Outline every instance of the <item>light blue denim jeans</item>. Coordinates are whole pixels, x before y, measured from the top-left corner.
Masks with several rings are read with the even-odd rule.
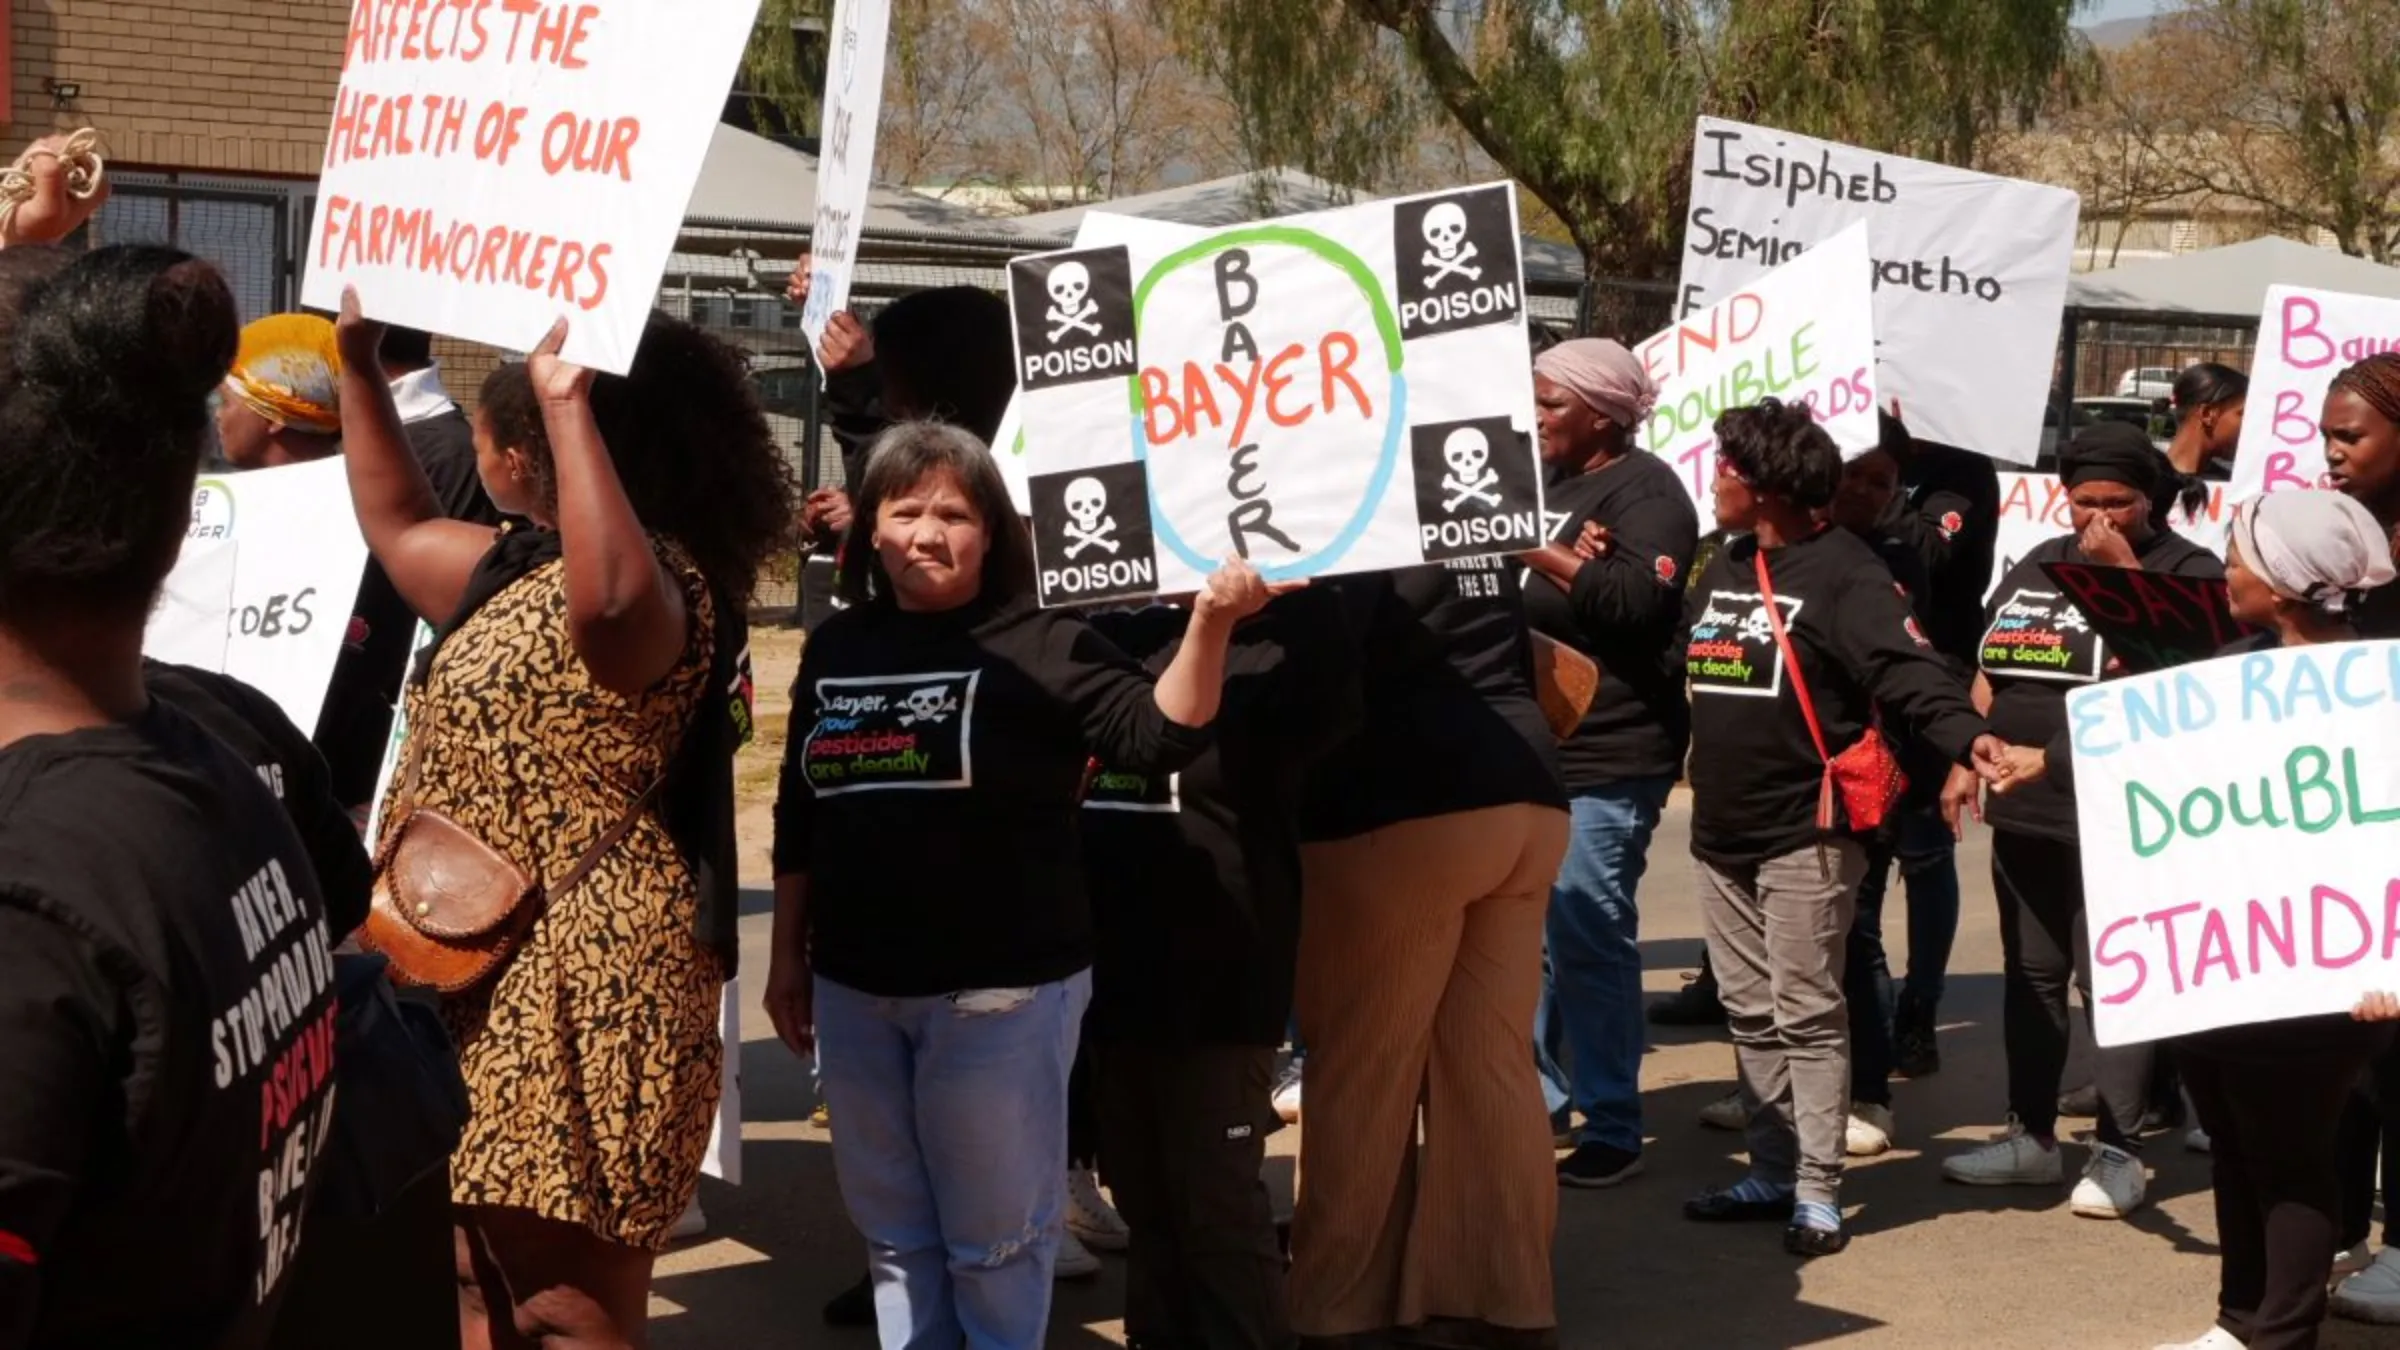
[[[1063,981],[1023,990],[988,990],[919,998],[879,998],[819,977],[814,988],[823,1092],[831,1115],[834,1158],[845,1205],[867,1241],[883,1350],[1036,1350],[1045,1342],[1063,1211],[1068,1081],[1091,988],[1088,970]]]
[[[1643,1147],[1639,1077],[1646,1036],[1636,894],[1646,868],[1647,849],[1675,781],[1670,776],[1619,781],[1573,793],[1571,842],[1552,893],[1547,919],[1543,998],[1537,1018],[1535,1051],[1547,1105],[1555,1119],[1570,1104],[1586,1117],[1575,1142],[1604,1144],[1638,1155]]]

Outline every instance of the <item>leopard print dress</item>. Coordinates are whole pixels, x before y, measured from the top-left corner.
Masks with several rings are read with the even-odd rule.
[[[455,1202],[524,1209],[627,1246],[658,1249],[694,1194],[720,1094],[722,962],[694,938],[697,886],[653,809],[579,886],[554,899],[499,977],[443,1004],[470,1092],[472,1115],[451,1164]],[[562,562],[551,562],[499,592],[443,644],[426,680],[410,697],[409,722],[422,806],[444,811],[529,872],[557,879],[665,769],[707,688],[715,619],[707,585],[679,550],[662,544],[661,556],[683,583],[692,638],[673,671],[658,687],[630,699],[596,687],[570,645]]]

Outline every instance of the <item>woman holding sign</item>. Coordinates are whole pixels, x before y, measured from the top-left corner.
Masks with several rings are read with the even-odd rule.
[[[1974,693],[1998,733],[2015,746],[2045,746],[2065,730],[2068,692],[2105,677],[2110,660],[2083,614],[2041,570],[2044,563],[2093,564],[2212,579],[2223,573],[2216,556],[2179,535],[2152,527],[2151,503],[2165,464],[2141,429],[2102,422],[2079,431],[2059,462],[2071,509],[2072,532],[2038,545],[2007,574],[1991,597]],[[1993,828],[1993,880],[2001,910],[2004,969],[2004,1037],[2009,1071],[2009,1125],[1997,1140],[1944,1161],[1944,1177],[1968,1185],[2059,1185],[2065,1174],[2055,1130],[2059,1084],[2069,1058],[2069,982],[2090,986],[2075,798],[2069,785],[2051,782],[1993,799],[1984,814]],[[2073,1213],[2094,1218],[2121,1218],[2143,1202],[2148,1181],[2135,1153],[2156,1058],[2151,1046],[2099,1050],[2094,1070],[2101,1100],[2097,1146],[2070,1199]],[[1978,785],[1971,775],[1953,773],[1943,804],[1950,819],[1976,802]]]
[[[1749,1109],[1750,1174],[1686,1202],[1685,1216],[1698,1221],[1788,1219],[1785,1248],[1797,1256],[1829,1255],[1846,1247],[1838,1204],[1850,1094],[1843,957],[1867,850],[1860,837],[1884,825],[1903,787],[1880,718],[1886,711],[1953,762],[1993,763],[2002,749],[1925,636],[1890,573],[1867,543],[1826,519],[1843,473],[1838,449],[1805,408],[1772,400],[1718,418],[1717,521],[1742,535],[1717,554],[1686,597],[1686,662],[1692,690],[1692,849],[1699,868],[1709,948],[1736,1045],[1742,1100]]]

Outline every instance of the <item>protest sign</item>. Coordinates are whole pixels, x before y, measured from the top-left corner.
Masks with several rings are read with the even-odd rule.
[[[1704,309],[1860,220],[1872,225],[1874,331],[1880,343],[1879,395],[1899,412],[1915,435],[2020,464],[2035,460],[2059,336],[2080,203],[2072,191],[1888,155],[1742,123],[1702,117],[1698,122],[1679,311]]]
[[[2280,489],[2328,485],[2320,419],[2331,380],[2347,366],[2376,353],[2400,350],[2400,301],[2277,285],[2266,292],[2241,439],[2238,444],[2231,496],[2238,503]]]
[[[822,114],[815,219],[810,242],[811,285],[800,323],[813,352],[820,343],[828,320],[848,306],[858,240],[874,168],[891,0],[836,0]]]
[[[2038,544],[2071,531],[2071,513],[2066,488],[2055,474],[2003,471],[1998,474],[2001,490],[2001,510],[1995,552],[1995,564],[1985,598],[1988,602],[2010,570]],[[2170,513],[2170,524],[2180,535],[2222,556],[2229,524],[2227,483],[2211,482],[2209,499],[2198,513],[2186,512],[2179,503]]]
[[[566,360],[620,374],[632,359],[757,10],[757,0],[354,0],[309,241],[303,305],[338,311],[344,286],[355,284],[369,317],[524,352],[562,316],[570,320]]]
[[[2400,642],[2276,648],[2088,686],[2068,695],[2098,1043],[2110,1047],[2223,1026],[2348,1011],[2364,992],[2400,989],[2400,652]]]
[[[1708,508],[1714,475],[1715,420],[1722,412],[1770,397],[1806,405],[1847,457],[1874,447],[1880,439],[1868,228],[1862,221],[1642,343],[1635,353],[1661,388],[1656,407],[1642,428],[1641,444],[1676,469],[1697,502]]]
[[[267,695],[302,730],[314,730],[343,643],[369,554],[352,510],[344,461],[337,457],[312,463],[201,479],[196,487],[185,548],[164,589],[178,601],[155,614],[145,636],[145,653],[233,676]],[[212,620],[224,637],[220,645],[192,638]],[[213,606],[213,619],[193,606]],[[229,555],[231,583],[222,582]]]
[[[2254,631],[2231,615],[2226,582],[2218,578],[2200,578],[2129,568],[2049,561],[2039,568],[2101,639],[2107,651],[2127,672],[2147,673],[2211,657],[2222,648]]]
[[[1010,269],[1023,423],[1042,601],[1058,603],[1194,589],[1227,557],[1246,556],[1270,578],[1310,577],[1510,553],[1541,542],[1541,506],[1514,187],[1503,183],[1220,229],[1172,251],[1146,241],[1021,258]]]

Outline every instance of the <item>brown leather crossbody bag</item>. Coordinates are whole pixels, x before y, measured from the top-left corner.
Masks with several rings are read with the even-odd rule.
[[[405,792],[410,808],[378,850],[370,909],[361,936],[362,945],[387,957],[395,981],[455,995],[488,981],[513,955],[548,902],[575,889],[629,833],[665,783],[662,773],[552,886],[522,868],[445,813],[416,806],[417,762],[412,748]]]

